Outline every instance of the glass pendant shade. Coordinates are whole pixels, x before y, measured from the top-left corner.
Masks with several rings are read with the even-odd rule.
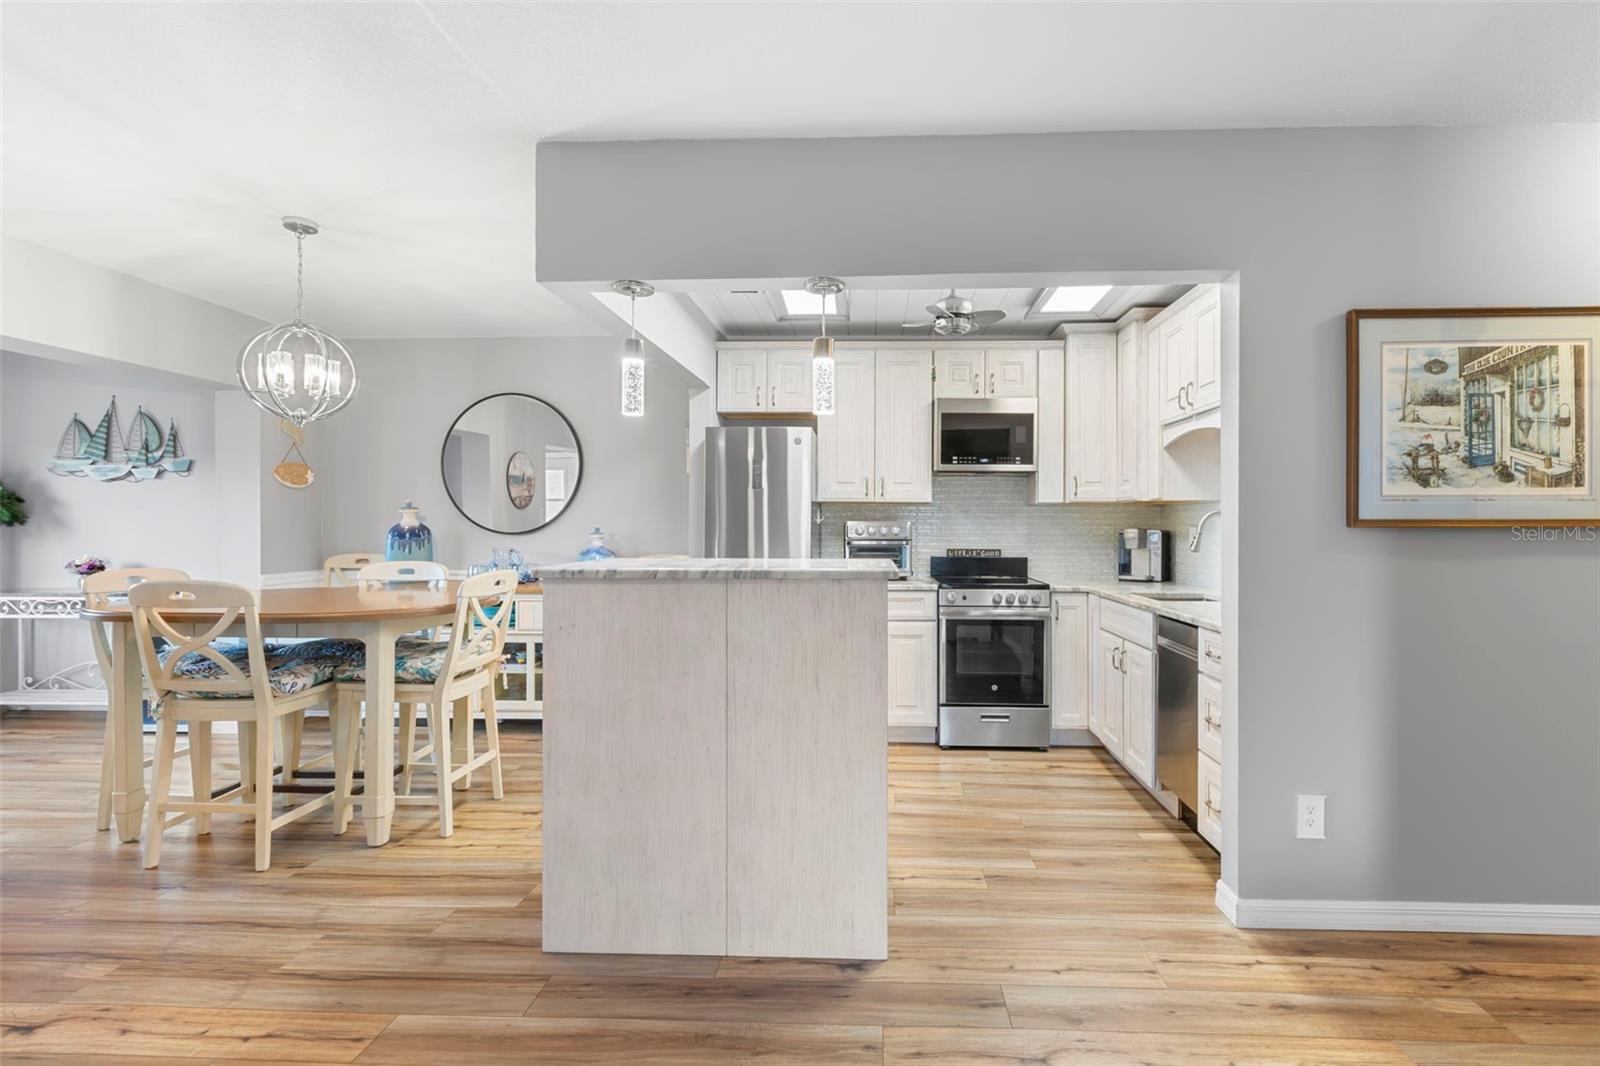
[[[642,417],[645,412],[645,361],[643,357],[642,341],[635,337],[624,338],[621,365],[621,415],[628,417]]]
[[[294,321],[272,326],[252,337],[239,352],[237,374],[241,386],[257,407],[299,428],[338,411],[355,395],[358,381],[354,361],[341,341],[305,321],[303,310],[303,239],[318,232],[317,224],[307,219],[291,216],[283,218],[283,226],[297,237],[297,291]]]
[[[828,337],[818,337],[813,340],[812,357],[813,415],[828,416],[835,414],[835,373],[834,340]]]

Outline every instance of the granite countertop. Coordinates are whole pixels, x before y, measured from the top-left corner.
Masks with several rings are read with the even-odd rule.
[[[889,583],[890,591],[927,592],[937,591],[938,583],[929,577],[912,576],[904,579],[892,578]]]
[[[1106,599],[1139,609],[1150,611],[1160,616],[1220,632],[1222,625],[1220,595],[1217,590],[1174,582],[1154,583],[1136,583],[1089,579],[1060,581],[1049,580],[1053,591],[1093,593]],[[1211,597],[1205,600],[1165,600],[1146,594],[1151,592],[1161,595],[1194,595]]]
[[[794,559],[617,558],[584,562],[546,564],[534,567],[536,581],[567,580],[866,580],[884,581],[894,573],[893,563],[883,559]]]

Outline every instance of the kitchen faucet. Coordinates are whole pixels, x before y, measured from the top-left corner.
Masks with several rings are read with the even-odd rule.
[[[1193,553],[1198,552],[1203,528],[1209,519],[1221,513],[1219,509],[1214,509],[1204,514],[1192,531],[1187,544],[1188,550]]]

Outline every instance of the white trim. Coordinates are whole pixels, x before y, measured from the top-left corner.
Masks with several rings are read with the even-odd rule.
[[[270,588],[321,587],[323,580],[321,569],[313,570],[290,571],[262,574],[259,583],[260,588]]]
[[[1586,905],[1373,901],[1241,899],[1219,879],[1214,900],[1219,910],[1237,927],[1247,929],[1298,929],[1430,932],[1461,932],[1600,936],[1600,906]]]

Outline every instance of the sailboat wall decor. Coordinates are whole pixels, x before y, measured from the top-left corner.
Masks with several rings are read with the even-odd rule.
[[[93,431],[74,413],[58,445],[56,456],[46,464],[51,472],[65,476],[87,477],[95,480],[110,481],[132,478],[137,481],[151,480],[167,472],[184,477],[191,471],[193,460],[184,457],[175,421],[170,421],[167,433],[163,435],[158,421],[141,406],[138,410],[128,435],[124,437],[114,395],[103,416]]]

